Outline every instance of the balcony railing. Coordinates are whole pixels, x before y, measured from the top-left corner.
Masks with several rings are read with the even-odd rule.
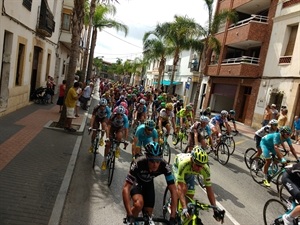
[[[43,0],[41,1],[41,5],[38,13],[37,28],[37,32],[47,37],[51,37],[53,32],[54,32],[55,26],[54,16],[53,15],[48,6],[47,1]]]
[[[268,17],[259,15],[256,15],[252,14],[251,17],[248,18],[244,20],[238,21],[237,23],[230,25],[230,28],[228,29],[232,28],[246,24],[250,23],[248,22],[254,22],[252,21],[263,23],[268,23]]]
[[[223,60],[222,63],[223,64],[238,64],[242,63],[253,64],[259,64],[259,58],[246,56],[242,56],[242,57],[235,58],[231,58]]]

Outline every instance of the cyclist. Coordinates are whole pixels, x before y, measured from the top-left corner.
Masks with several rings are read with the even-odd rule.
[[[181,153],[176,155],[173,166],[173,170],[176,182],[177,190],[177,194],[181,204],[182,208],[182,214],[189,218],[187,207],[187,202],[185,197],[186,195],[192,199],[193,199],[195,192],[195,182],[194,175],[199,175],[203,176],[203,178],[206,189],[208,199],[211,205],[216,206],[216,202],[214,192],[212,186],[210,175],[210,169],[208,165],[208,156],[206,152],[199,146],[195,146],[191,153]],[[214,211],[214,216],[216,219],[220,218],[220,208],[215,208]]]
[[[209,125],[212,131],[212,135],[216,137],[220,137],[221,135],[221,129],[220,124],[224,124],[228,133],[230,134],[231,130],[230,126],[229,126],[227,118],[228,112],[226,110],[222,110],[220,115],[216,115],[215,117],[211,118]]]
[[[290,168],[286,168],[286,169],[282,176],[282,182],[285,187],[289,192],[294,199],[299,203],[300,201],[300,164],[299,162],[295,164]],[[297,205],[292,211],[287,213],[283,215],[282,220],[283,218],[284,225],[294,225],[293,220],[298,217],[300,216],[300,205]]]
[[[156,129],[155,128],[156,123],[152,120],[147,120],[146,122],[138,127],[134,136],[132,146],[132,153],[133,159],[134,159],[140,155],[141,151],[141,147],[142,145],[144,146],[153,141],[157,142],[158,138],[158,133]]]
[[[211,130],[209,126],[208,125],[209,121],[210,121],[208,117],[204,116],[200,116],[200,121],[198,122],[197,120],[190,128],[191,132],[189,134],[188,140],[188,144],[189,148],[188,149],[188,153],[189,151],[190,153],[194,146],[200,146],[204,149],[207,149],[207,144],[205,141],[205,132],[210,138],[211,134]]]
[[[142,122],[140,123],[144,123],[144,122],[146,118],[146,116],[147,108],[145,99],[141,98],[139,101],[139,103],[137,103],[134,109],[133,114],[134,123],[136,123],[138,121]]]
[[[291,128],[288,126],[282,126],[279,131],[281,133],[275,133],[269,134],[263,137],[260,143],[260,146],[262,150],[262,153],[266,161],[264,166],[263,171],[265,178],[263,182],[265,186],[270,187],[270,184],[268,180],[268,169],[271,163],[271,160],[272,154],[277,156],[282,163],[285,163],[286,161],[283,157],[283,156],[279,149],[279,145],[282,145],[286,141],[289,146],[290,150],[296,159],[297,161],[297,155],[295,150],[293,146],[292,147],[292,142],[290,136],[292,132]]]
[[[105,98],[101,98],[98,105],[93,110],[91,119],[90,124],[93,129],[98,129],[100,126],[100,122],[101,124],[102,130],[105,130],[106,136],[107,138],[109,134],[107,123],[111,115],[111,111],[109,107],[107,105],[107,101]],[[91,138],[91,142],[92,144],[89,150],[91,152],[93,152],[93,144],[94,140],[96,137],[96,131],[93,131]],[[104,144],[103,138],[104,132],[105,131],[101,131],[101,135],[99,143],[100,146],[103,146]]]
[[[138,215],[142,210],[150,216],[152,215],[153,210],[155,203],[155,196],[154,183],[153,179],[160,175],[164,173],[168,187],[171,193],[171,216],[170,220],[171,224],[175,224],[175,219],[177,204],[177,199],[176,188],[173,174],[172,174],[170,166],[162,157],[162,150],[158,143],[152,141],[145,146],[145,150],[146,154],[138,158],[133,162],[131,166],[124,185],[122,191],[123,201],[127,214],[127,219],[131,222],[132,217],[138,217]],[[131,197],[133,202],[133,206],[131,206]]]
[[[161,109],[159,115],[158,123],[158,127],[160,131],[161,134],[162,132],[163,127],[165,127],[167,131],[166,136],[167,136],[167,138],[170,133],[171,128],[170,121],[171,119],[172,126],[175,132],[175,118],[173,110],[173,104],[171,103],[167,103],[165,108]]]
[[[260,146],[261,139],[266,135],[270,133],[272,133],[279,132],[278,125],[278,121],[274,119],[272,119],[269,123],[268,125],[264,126],[255,132],[255,136],[254,138],[256,142],[256,146],[257,152],[253,157],[253,158],[257,158],[261,156],[262,150]],[[256,166],[252,169],[256,169],[257,165],[254,165]]]
[[[235,110],[230,110],[227,116],[228,123],[230,121],[232,121],[235,133],[236,132],[237,132],[236,124],[235,119]],[[220,125],[221,128],[224,127],[226,128],[222,122]]]
[[[187,121],[191,121],[189,122],[193,123],[193,119],[192,108],[193,110],[192,106],[188,105],[186,107],[181,109],[181,110],[177,112],[176,117],[176,131],[178,132],[180,128],[185,128],[186,126]]]
[[[200,115],[206,116],[210,118],[211,114],[211,110],[210,107],[208,107],[205,109],[200,111]]]
[[[129,128],[128,118],[125,113],[125,108],[122,106],[117,106],[114,110],[114,112],[110,118],[108,122],[109,126],[109,140],[106,140],[105,149],[104,159],[107,155],[109,151],[111,144],[110,140],[115,138],[118,141],[122,141],[123,137],[128,138],[128,126]],[[119,158],[120,154],[120,149],[118,145],[116,149],[115,156],[117,158]],[[106,171],[106,161],[105,159],[102,163],[101,169]]]

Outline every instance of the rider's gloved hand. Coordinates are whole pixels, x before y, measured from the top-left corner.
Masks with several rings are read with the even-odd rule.
[[[170,216],[169,223],[171,225],[175,225],[176,223],[176,222],[175,218],[171,217]]]
[[[129,225],[134,224],[134,219],[133,215],[127,215],[127,224],[131,224]]]
[[[183,208],[185,209],[182,209],[182,213],[180,213],[186,217],[189,217],[188,209],[187,208]]]

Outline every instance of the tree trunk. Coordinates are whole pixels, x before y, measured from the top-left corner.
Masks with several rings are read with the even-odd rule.
[[[81,32],[83,28],[84,14],[84,6],[85,0],[74,0],[73,16],[72,21],[72,33],[71,46],[69,64],[67,77],[66,92],[65,97],[71,86],[72,88],[74,81],[74,76],[76,69],[79,56],[80,44]],[[60,116],[57,126],[60,127],[64,127],[66,118],[66,107],[64,104],[63,109],[63,110]]]
[[[82,68],[84,75],[84,81],[87,81],[87,70],[86,72],[88,59],[90,44],[90,38],[93,25],[93,19],[95,11],[96,5],[96,0],[91,0],[90,9],[89,20],[88,31],[86,43],[86,47],[84,51],[83,64],[83,68]]]
[[[163,76],[162,75],[164,72],[165,65],[166,61],[167,60],[163,57],[160,61],[159,66],[159,70],[158,70],[159,72],[157,85],[157,89],[160,89],[161,84],[160,83],[162,79]]]
[[[168,91],[169,94],[171,95],[173,91],[173,85],[175,73],[176,67],[179,60],[179,50],[176,49],[174,56],[173,63],[172,72],[170,84]]]
[[[88,67],[86,81],[88,81],[90,79],[92,71],[93,63],[94,53],[97,37],[97,28],[95,27],[93,27],[92,40],[91,39],[90,51],[88,63]]]

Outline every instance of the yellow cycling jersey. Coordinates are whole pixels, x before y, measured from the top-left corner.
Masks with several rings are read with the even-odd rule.
[[[184,108],[182,109],[176,113],[176,116],[180,118],[185,118],[189,116],[192,117],[193,116],[192,111],[189,112]]]
[[[202,175],[205,186],[210,186],[212,185],[210,177],[210,169],[208,165],[206,163],[204,166],[200,171],[201,172],[196,172],[192,170],[192,164],[191,157],[192,157],[190,153],[181,153],[176,155],[173,166],[173,172],[175,177],[176,183],[180,182],[185,183],[187,178],[192,175]]]

